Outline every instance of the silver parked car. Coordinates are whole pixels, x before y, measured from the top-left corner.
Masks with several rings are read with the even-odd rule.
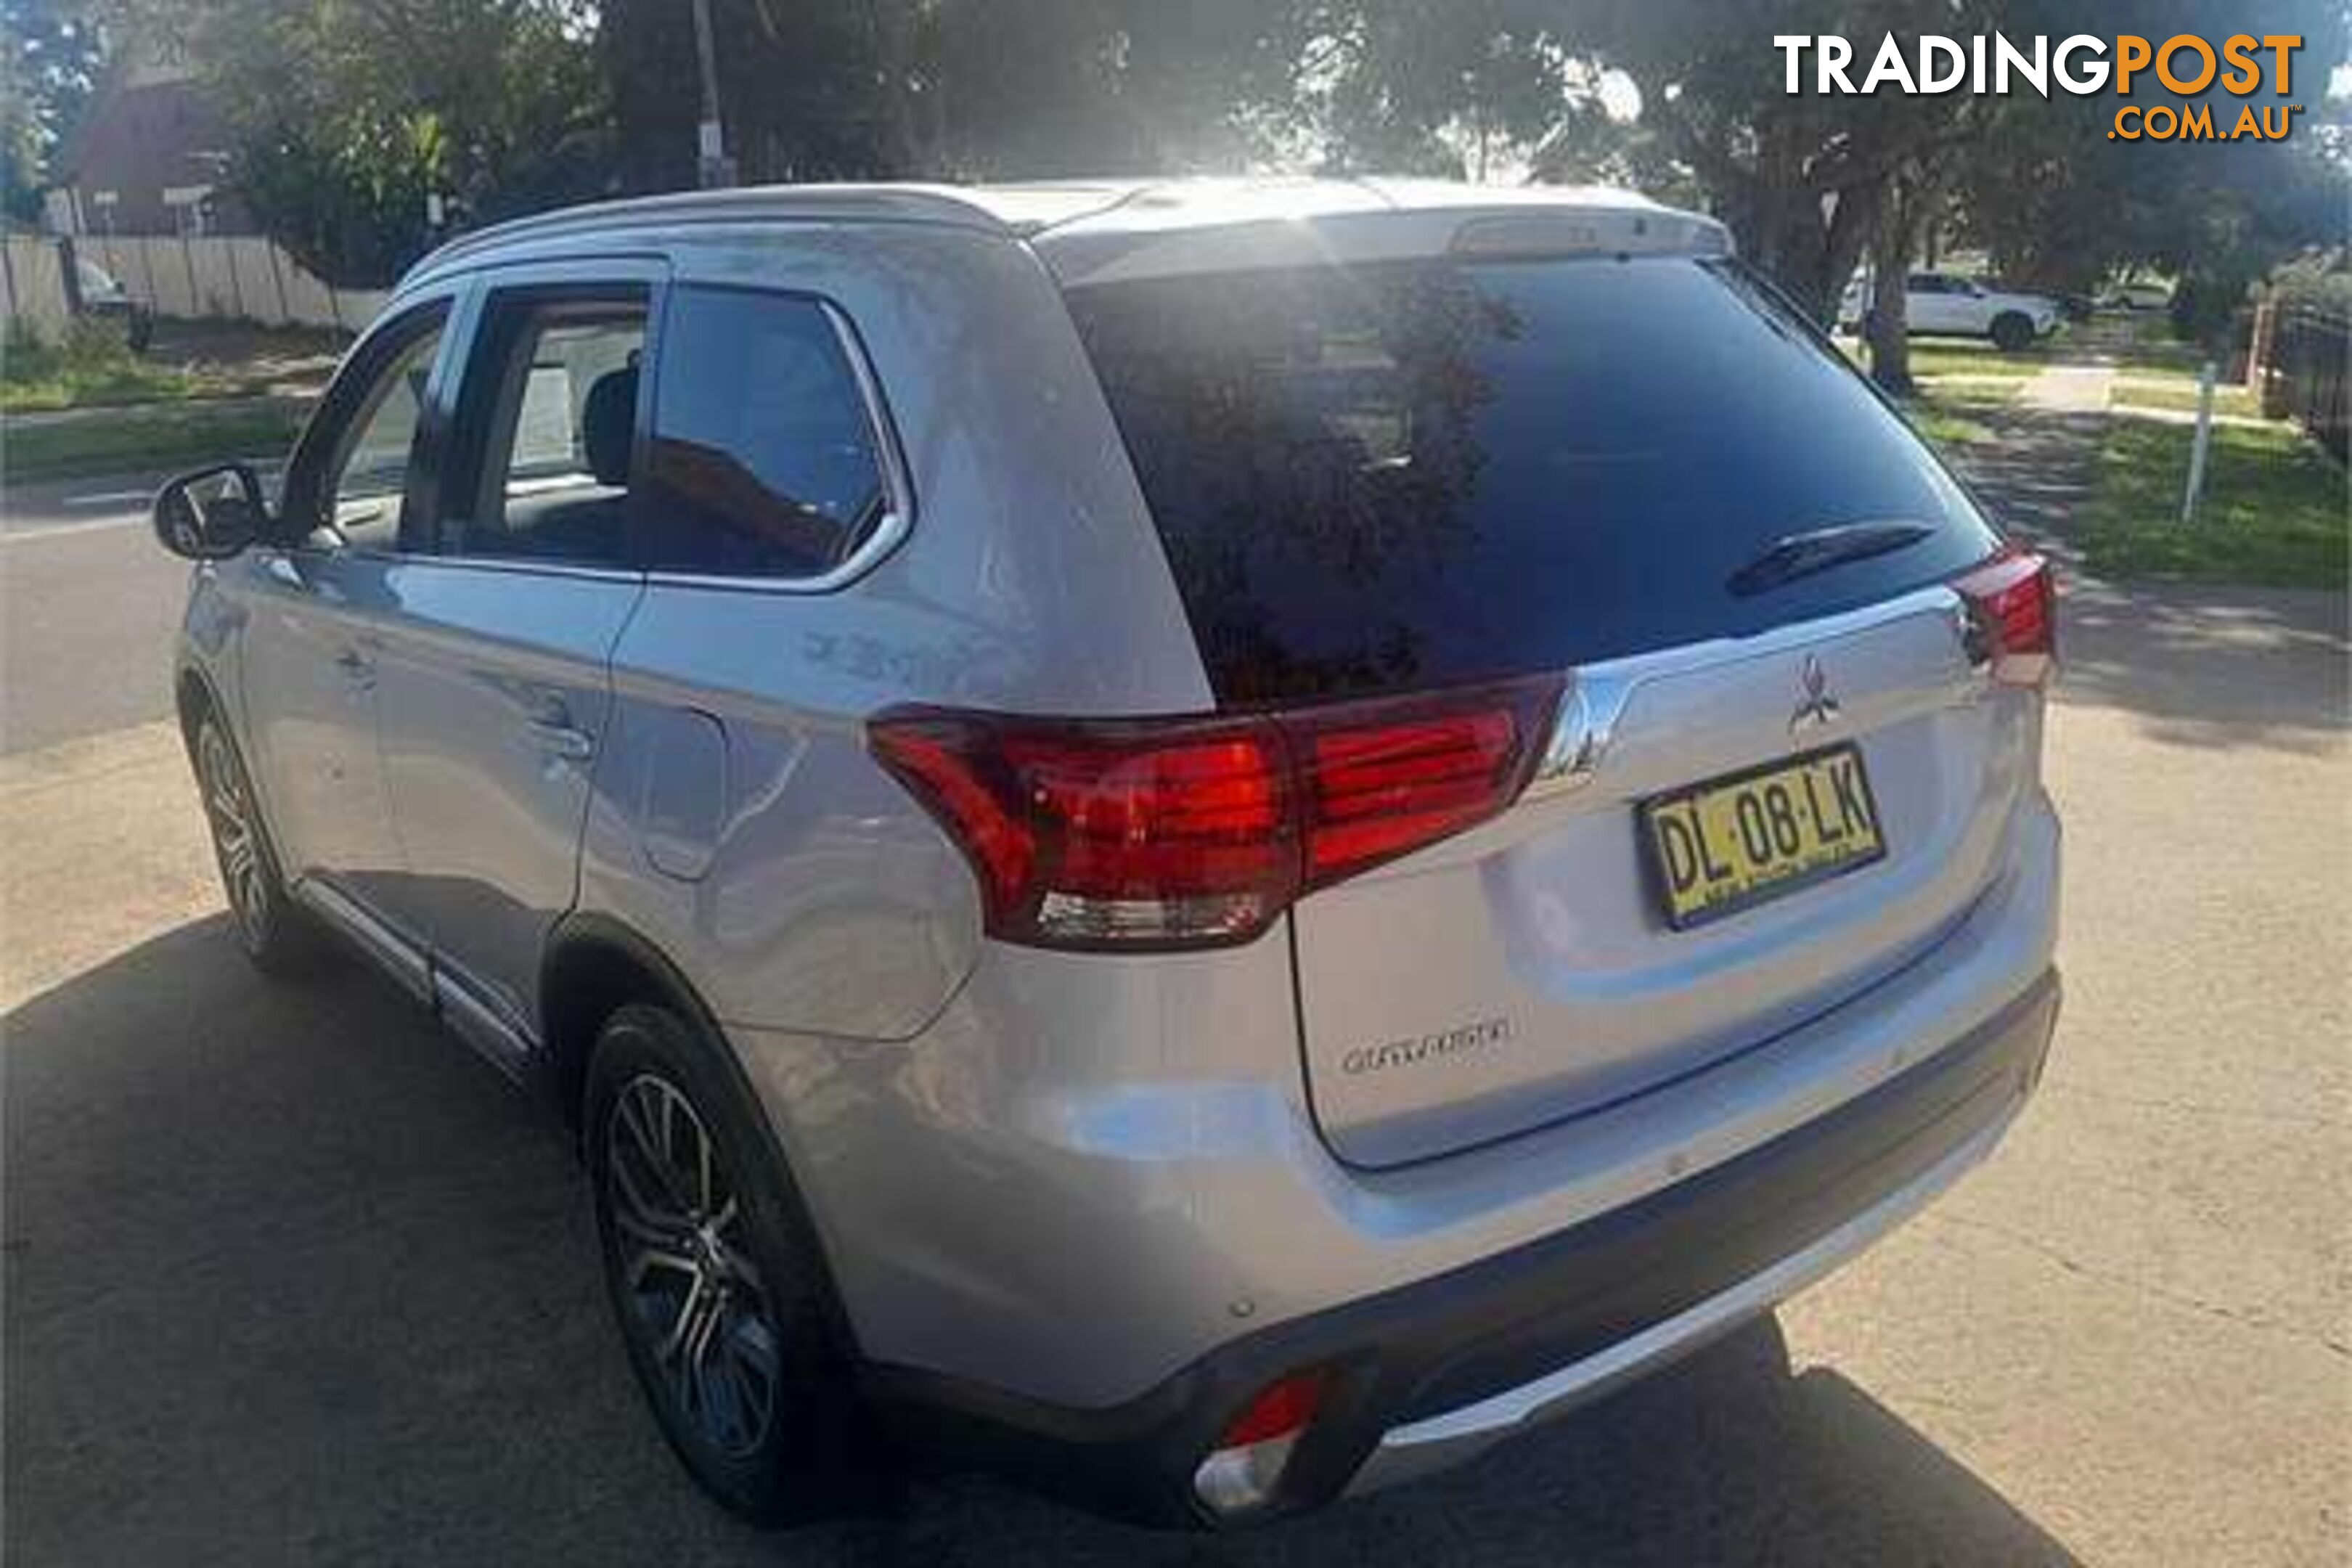
[[[271,504],[234,465],[175,481],[157,500],[159,536],[197,561],[178,659],[178,700],[243,945],[273,970],[328,930],[369,953],[496,1067],[545,1089],[579,1130],[621,1334],[656,1418],[690,1471],[727,1505],[773,1521],[835,1504],[900,1446],[975,1456],[1123,1514],[1191,1525],[1260,1521],[1450,1464],[1723,1332],[1853,1255],[1988,1154],[2038,1079],[2053,1020],[2059,830],[2039,773],[2054,611],[2047,563],[2003,541],[1927,447],[1731,249],[1717,223],[1624,195],[1359,182],[824,188],[697,195],[561,212],[465,237],[417,266],[340,371]]]

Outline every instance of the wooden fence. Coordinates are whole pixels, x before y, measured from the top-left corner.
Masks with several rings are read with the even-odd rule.
[[[2262,384],[2263,405],[2266,415],[2294,417],[2341,462],[2347,458],[2347,377],[2352,377],[2352,322],[2343,314],[2315,304],[2289,303],[2281,308],[2274,321]]]
[[[357,330],[366,325],[386,299],[384,290],[338,289],[311,275],[274,242],[261,237],[112,237],[86,234],[73,242],[80,256],[104,268],[162,317],[241,320],[269,325],[305,325]],[[65,291],[60,242],[45,237],[7,237],[5,313],[11,323],[21,321],[46,336],[62,328],[71,310]]]
[[[0,238],[0,317],[9,328],[21,324],[41,337],[52,337],[63,329],[70,315],[70,305],[64,283],[62,256],[55,241],[12,234]]]

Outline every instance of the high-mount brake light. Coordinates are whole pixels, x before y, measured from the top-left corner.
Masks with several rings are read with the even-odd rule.
[[[1562,683],[1550,677],[1458,690],[1244,715],[1131,721],[1050,720],[936,709],[903,709],[878,717],[868,729],[872,752],[948,830],[981,881],[985,925],[993,937],[1036,945],[1095,949],[1190,948],[1244,942],[1264,931],[1297,896],[1443,839],[1499,814],[1519,795],[1539,756]]]
[[[1993,679],[2000,683],[2030,687],[2045,685],[2054,672],[2056,658],[2056,592],[2053,564],[2043,555],[2011,545],[1952,583],[1966,602],[1971,618],[1970,648],[1972,657],[1988,665]]]

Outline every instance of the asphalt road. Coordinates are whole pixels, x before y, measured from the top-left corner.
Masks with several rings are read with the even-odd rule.
[[[9,756],[0,758],[0,1068],[5,1068],[5,1555],[9,1563],[2341,1563],[2352,1556],[2352,783],[2344,601],[2311,595],[2075,590],[2066,605],[2067,689],[2051,729],[2050,772],[2068,822],[2067,1009],[2043,1092],[1997,1158],[1920,1220],[1760,1329],[1451,1477],[1233,1542],[1151,1536],[1100,1523],[976,1478],[921,1479],[884,1516],[790,1536],[749,1533],[696,1498],[641,1416],[597,1288],[583,1195],[567,1152],[499,1080],[356,966],[288,987],[251,975],[226,936],[183,760],[163,713],[160,659],[180,574],[133,531],[73,522],[2,535]]]
[[[163,475],[131,476],[10,487],[0,500],[0,754],[28,751],[160,717],[169,711],[169,637],[184,599],[189,566],[162,551],[147,530],[148,501]]]

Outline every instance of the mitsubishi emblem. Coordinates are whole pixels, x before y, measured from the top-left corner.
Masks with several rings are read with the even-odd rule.
[[[1817,657],[1808,652],[1803,660],[1800,673],[1801,699],[1790,718],[1790,730],[1792,734],[1826,725],[1839,717],[1840,710],[1837,700],[1830,695],[1828,676]]]

